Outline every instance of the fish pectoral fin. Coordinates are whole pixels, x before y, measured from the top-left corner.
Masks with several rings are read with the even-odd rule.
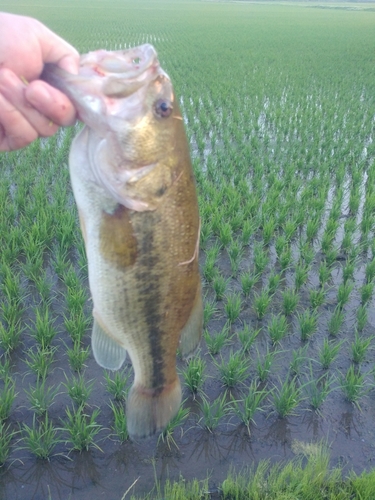
[[[91,342],[94,356],[97,363],[105,369],[114,370],[119,370],[126,358],[126,350],[105,333],[99,324],[96,319],[94,319]]]
[[[202,336],[203,324],[203,307],[201,291],[201,284],[199,284],[192,311],[188,320],[181,332],[179,349],[183,358],[187,358],[193,354],[197,347]]]

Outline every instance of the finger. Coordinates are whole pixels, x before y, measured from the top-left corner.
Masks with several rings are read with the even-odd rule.
[[[54,63],[63,69],[73,74],[77,74],[79,67],[79,54],[77,50],[66,41],[60,37],[43,25],[42,26],[39,38],[40,46],[42,51],[43,63]]]
[[[30,83],[25,90],[25,97],[28,103],[30,104],[43,115],[56,124],[60,126],[69,126],[74,124],[76,120],[76,110],[71,102],[66,95],[42,81],[37,80]]]
[[[0,91],[3,96],[13,107],[17,109],[19,113],[23,115],[24,119],[29,122],[32,128],[41,136],[48,136],[52,135],[56,132],[57,128],[56,124],[51,123],[51,119],[43,115],[28,102],[25,97],[25,93],[26,85],[11,71],[3,68],[0,72]],[[49,104],[53,104],[52,99]]]
[[[37,138],[38,134],[34,128],[27,121],[19,111],[10,103],[9,103],[0,92],[0,151],[9,151],[19,149],[26,146]]]

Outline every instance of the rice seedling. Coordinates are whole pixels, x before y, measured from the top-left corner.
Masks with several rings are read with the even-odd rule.
[[[227,300],[224,307],[226,315],[228,319],[229,323],[233,323],[239,316],[241,311],[242,305],[242,301],[240,293],[234,293],[227,295],[226,300],[227,298]]]
[[[308,276],[308,275],[310,268],[308,265],[304,264],[298,264],[295,269],[295,288],[297,291],[306,283]]]
[[[350,294],[353,289],[354,285],[349,283],[343,283],[339,285],[338,290],[337,299],[338,297],[338,307],[341,311],[342,310],[344,306],[349,300]]]
[[[16,349],[20,344],[21,337],[24,330],[22,326],[20,321],[9,324],[5,327],[0,321],[0,346],[7,355]]]
[[[238,272],[239,266],[240,263],[244,253],[243,248],[242,242],[238,239],[234,240],[232,240],[227,251],[228,251],[232,274],[232,276],[236,276]]]
[[[206,300],[204,302],[204,308],[203,325],[206,327],[210,320],[217,311],[217,306],[216,308],[215,302]]]
[[[264,288],[263,288],[259,294],[258,293],[254,293],[253,304],[253,308],[256,315],[258,319],[262,319],[265,315],[271,302],[272,298],[273,297],[269,295],[269,293],[268,289]]]
[[[215,259],[211,257],[209,259],[207,256],[205,263],[203,267],[202,273],[205,279],[208,283],[211,283],[215,278],[218,272],[218,268],[217,268]]]
[[[104,371],[104,375],[106,382],[106,387],[108,392],[113,396],[116,401],[122,401],[126,399],[127,392],[127,385],[130,375],[128,371],[124,369],[125,370],[117,371],[113,374],[113,379],[108,371]]]
[[[260,275],[256,275],[250,272],[245,272],[240,275],[240,279],[243,295],[246,297],[248,297],[252,289],[258,282],[260,278]]]
[[[295,310],[299,302],[299,296],[297,292],[293,289],[290,289],[290,288],[285,290],[282,294],[282,307],[283,313],[287,316],[291,315]]]
[[[126,442],[129,438],[127,427],[127,421],[125,409],[122,405],[116,405],[112,400],[110,403],[110,408],[112,409],[113,417],[113,422],[112,429],[121,443]]]
[[[83,374],[79,373],[77,376],[73,376],[70,380],[65,375],[66,383],[62,383],[67,390],[69,396],[77,408],[82,408],[86,405],[91,393],[94,386],[94,380],[86,381]]]
[[[53,265],[56,273],[59,277],[62,281],[69,267],[69,260],[68,253],[67,249],[63,248],[58,245],[55,248],[53,253],[54,257]]]
[[[301,243],[299,247],[300,255],[300,256],[302,260],[305,264],[306,266],[310,266],[314,260],[315,256],[315,251],[308,241],[304,242],[306,243]]]
[[[189,389],[191,393],[195,396],[201,389],[207,376],[205,374],[206,364],[205,360],[198,356],[194,356],[189,360],[186,368],[183,373],[185,383]]]
[[[216,296],[216,300],[219,301],[223,299],[226,290],[230,281],[230,278],[226,279],[223,275],[219,274],[217,274],[213,279],[212,286]]]
[[[284,418],[290,415],[296,415],[295,410],[299,404],[303,401],[304,397],[302,395],[302,387],[297,385],[296,377],[291,379],[287,379],[282,383],[280,387],[274,386],[273,395],[273,401],[275,409],[278,414],[280,418]]]
[[[331,336],[337,336],[341,328],[344,318],[344,314],[342,310],[337,306],[328,322],[328,330]]]
[[[355,333],[355,337],[354,341],[351,345],[351,349],[352,359],[355,364],[359,364],[364,360],[369,349],[371,344],[375,337],[374,336],[368,337],[370,338],[362,339],[359,335],[357,331]]]
[[[272,315],[268,324],[267,327],[272,343],[273,344],[279,343],[288,333],[288,323],[286,317],[283,315],[279,314],[277,315]]]
[[[372,283],[367,283],[363,285],[360,289],[361,303],[362,305],[366,305],[371,299],[374,289],[375,282],[370,282]]]
[[[264,400],[271,392],[263,389],[259,391],[257,383],[253,380],[250,385],[247,393],[243,399],[239,400],[232,400],[233,408],[235,413],[246,427],[249,435],[250,435],[250,425],[254,422],[253,418],[256,411],[263,411],[262,406],[261,406]]]
[[[84,288],[80,286],[72,288],[68,287],[66,297],[67,307],[70,315],[79,315],[87,299],[87,294]]]
[[[56,396],[59,390],[59,386],[55,387],[54,385],[46,387],[46,379],[42,379],[42,381],[38,380],[34,387],[30,385],[28,390],[25,389],[25,392],[28,398],[30,406],[30,409],[34,411],[37,416],[41,416],[47,412],[49,408],[53,403]]]
[[[244,382],[249,375],[249,360],[243,356],[245,355],[240,351],[233,353],[231,350],[228,361],[223,360],[221,357],[221,363],[215,362],[215,364],[219,371],[220,376],[224,386],[231,388],[235,386]]]
[[[343,268],[343,283],[345,284],[350,280],[352,280],[354,276],[355,267],[355,263],[356,262],[347,260],[345,265]]]
[[[366,387],[365,380],[365,375],[361,375],[355,368],[353,365],[351,365],[344,376],[342,374],[339,378],[339,385],[343,392],[346,399],[350,402],[354,404],[360,409],[359,400],[371,389]]]
[[[19,324],[22,320],[24,312],[24,308],[21,298],[16,299],[6,300],[0,304],[0,311],[2,315],[2,319],[6,325],[10,326],[14,325],[15,326]]]
[[[262,357],[257,349],[257,353],[256,370],[259,380],[262,382],[266,381],[269,377],[274,360],[276,356],[280,351],[269,351],[268,346],[265,355]]]
[[[315,310],[311,311],[307,308],[303,313],[299,314],[297,312],[297,319],[299,326],[301,334],[301,340],[306,341],[314,334],[317,328],[318,320],[319,316]]]
[[[202,426],[210,432],[212,432],[217,428],[219,424],[221,419],[227,415],[229,409],[227,401],[226,402],[227,397],[226,392],[221,396],[220,396],[213,401],[209,401],[204,397],[202,397],[202,401],[199,404],[199,408],[202,414],[201,418],[199,419],[198,424]]]
[[[85,333],[91,325],[91,318],[85,316],[82,310],[79,313],[72,315],[71,314],[69,318],[65,317],[64,320],[64,324],[65,328],[69,334],[73,342],[74,343],[78,342],[82,342],[83,337]]]
[[[11,365],[10,359],[3,355],[1,356],[0,357],[0,379],[5,381],[6,380],[10,377]]]
[[[75,341],[73,344],[73,348],[67,348],[67,354],[71,368],[78,373],[84,367],[86,366],[85,363],[88,358],[90,350],[90,345],[85,348],[82,347],[80,341]]]
[[[242,226],[242,231],[240,236],[241,240],[244,245],[248,245],[249,243],[250,238],[255,231],[257,226],[257,225],[256,221],[249,219],[245,219]]]
[[[49,348],[57,332],[54,326],[54,320],[50,316],[50,311],[48,305],[43,307],[37,307],[35,310],[35,321],[32,329],[30,333],[31,335],[40,346],[41,350],[45,350]]]
[[[250,329],[248,325],[246,324],[245,324],[242,330],[241,330],[237,332],[239,340],[240,340],[242,348],[243,353],[247,353],[249,352],[251,347],[254,343],[261,330],[262,329]]]
[[[321,364],[323,369],[328,369],[337,356],[344,341],[337,342],[329,341],[326,337],[323,342],[323,345],[319,353],[319,360]]]
[[[287,248],[288,248],[288,241],[287,241],[285,236],[283,235],[281,235],[277,237],[275,241],[275,247],[276,253],[279,259],[284,250]]]
[[[4,421],[10,416],[11,408],[16,397],[18,393],[15,392],[15,384],[14,380],[9,377],[5,379],[3,387],[0,391],[0,422]]]
[[[270,242],[274,235],[276,224],[275,220],[272,216],[270,217],[264,221],[263,228],[263,240],[265,245],[269,245]]]
[[[0,467],[4,465],[10,454],[10,444],[12,439],[17,435],[17,431],[12,431],[9,423],[7,426],[3,421],[0,420]]]
[[[367,307],[364,305],[362,305],[358,307],[356,315],[357,323],[357,330],[361,332],[364,328],[367,322],[368,318]]]
[[[264,248],[262,243],[256,243],[254,246],[254,271],[255,275],[261,275],[265,269],[269,261],[269,257],[267,253]]]
[[[293,350],[292,355],[292,359],[290,363],[290,373],[293,375],[299,375],[301,371],[301,368],[305,366],[307,361],[307,357],[308,343],[304,346],[299,348],[300,349]]]
[[[270,295],[274,295],[275,294],[282,279],[280,274],[276,274],[273,270],[269,276],[268,283],[268,290]]]
[[[333,376],[328,377],[324,374],[317,379],[313,378],[308,385],[308,393],[310,404],[315,411],[318,411],[326,399],[329,394],[333,390],[332,385],[335,379]]]
[[[48,375],[48,371],[54,360],[54,356],[56,351],[57,351],[57,347],[51,347],[47,349],[43,349],[39,346],[35,349],[31,348],[26,352],[27,358],[25,361],[28,367],[36,374],[38,379],[43,379]]]
[[[280,268],[281,266],[281,272],[285,272],[289,267],[292,261],[292,253],[291,248],[288,248],[282,252],[279,258]]]
[[[318,274],[319,276],[319,281],[321,289],[326,283],[327,283],[331,276],[331,271],[326,261],[322,261],[319,266]]]
[[[219,353],[222,348],[230,342],[230,339],[228,338],[229,330],[229,325],[225,324],[222,330],[218,333],[211,335],[206,329],[203,334],[209,353],[214,356]]]
[[[49,421],[48,413],[45,413],[43,420],[37,421],[34,414],[32,427],[30,427],[26,424],[22,424],[23,439],[25,443],[25,448],[38,458],[44,460],[48,460],[52,454],[52,452],[56,445],[62,441],[57,436],[58,429],[56,429],[51,421]]]
[[[219,231],[219,237],[221,244],[225,247],[231,242],[232,238],[232,228],[229,222],[222,222]]]
[[[100,413],[100,409],[95,409],[91,415],[84,412],[84,407],[81,406],[77,409],[72,411],[68,408],[66,408],[66,420],[62,422],[63,426],[61,430],[65,431],[68,435],[66,442],[71,444],[73,450],[83,451],[84,450],[88,451],[91,446],[92,446],[102,451],[94,440],[97,435],[102,429],[101,425],[97,423],[97,419]]]
[[[326,292],[324,288],[321,288],[317,289],[311,289],[309,293],[309,297],[311,306],[314,310],[318,309],[320,306],[324,304],[326,296]]]
[[[178,447],[174,438],[173,434],[176,428],[183,425],[189,414],[189,408],[185,408],[181,405],[176,415],[170,420],[165,428],[159,436],[158,443],[161,441],[167,444],[168,447],[171,451],[171,447],[172,443],[177,449]]]
[[[373,281],[375,277],[375,257],[372,261],[367,263],[365,268],[365,272],[366,282],[369,283],[373,282]]]

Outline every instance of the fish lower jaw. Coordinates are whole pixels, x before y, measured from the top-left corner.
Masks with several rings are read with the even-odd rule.
[[[131,388],[127,402],[127,423],[129,435],[131,439],[144,438],[148,437],[164,429],[168,423],[178,411],[181,403],[182,396],[179,378],[177,377],[173,383],[156,389],[150,389],[136,384]]]

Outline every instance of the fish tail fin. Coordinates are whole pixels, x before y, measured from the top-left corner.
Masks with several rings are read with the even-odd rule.
[[[187,322],[181,331],[179,348],[183,358],[187,358],[193,354],[197,347],[202,336],[203,324],[203,307],[201,291],[201,284],[199,283],[191,314]]]
[[[178,411],[181,403],[181,387],[178,375],[175,381],[171,384],[161,389],[151,390],[135,385],[131,388],[127,401],[127,424],[129,435],[132,439],[148,437],[163,429]]]
[[[97,363],[104,368],[111,370],[119,370],[126,358],[126,350],[108,336],[95,319],[94,319],[91,342],[94,356]]]

